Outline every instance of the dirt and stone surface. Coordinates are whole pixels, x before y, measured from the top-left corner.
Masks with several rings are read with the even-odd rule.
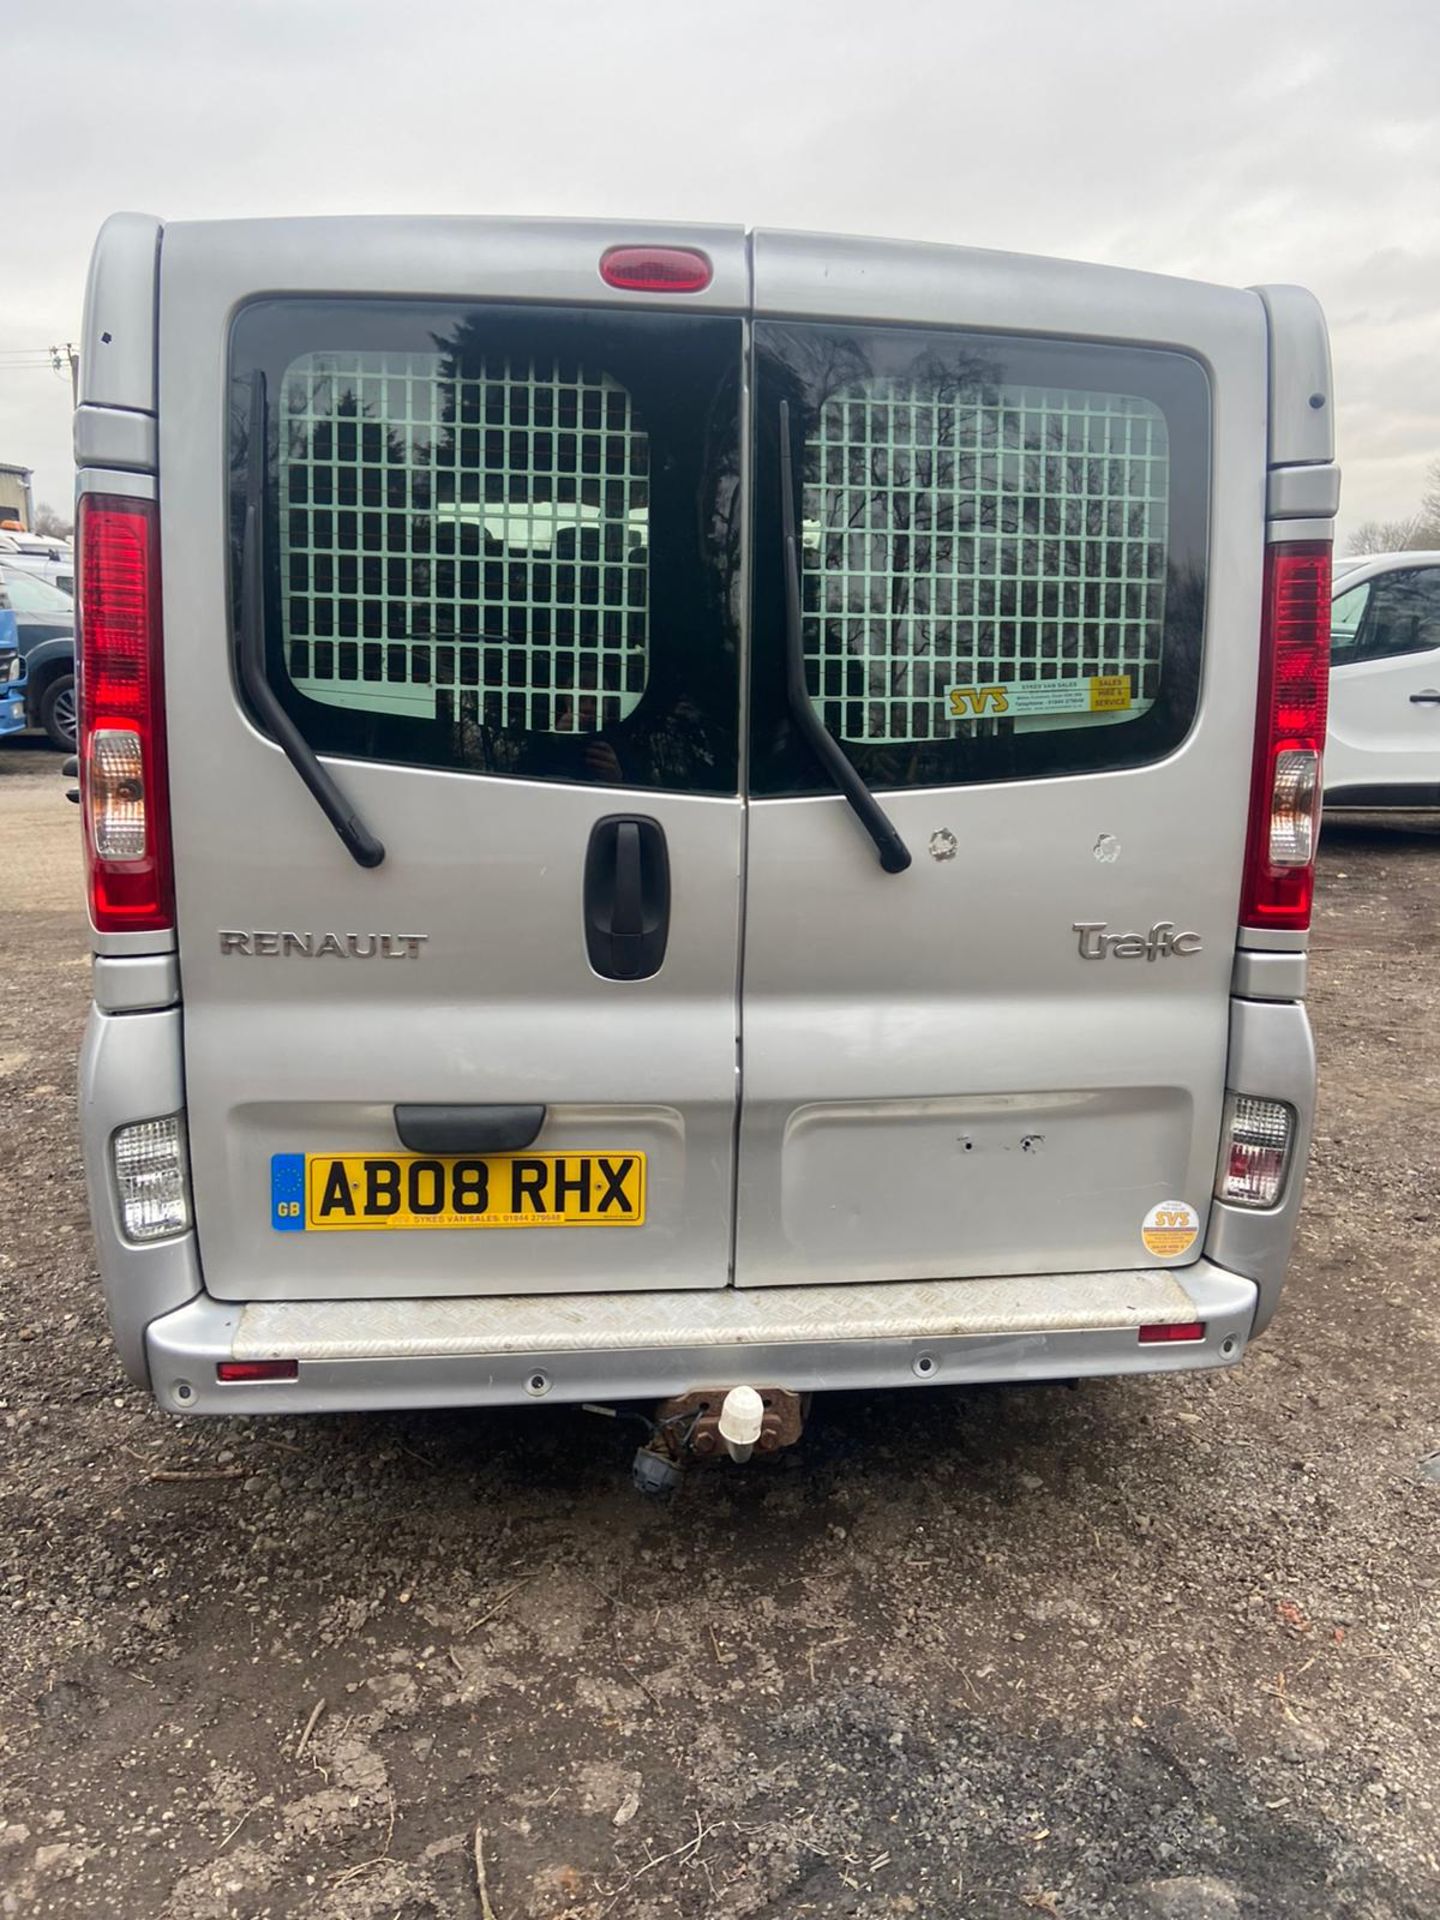
[[[1431,1916],[1440,1911],[1440,1425],[1437,1421],[1440,819],[1360,820],[1327,829],[1313,986],[1324,1103],[1297,1262],[1277,1324],[1235,1373],[1081,1388],[908,1391],[822,1402],[798,1451],[752,1470],[697,1469],[672,1504],[646,1503],[626,1483],[633,1431],[566,1409],[186,1425],[160,1414],[121,1376],[105,1336],[79,1169],[71,1084],[88,991],[74,812],[62,799],[58,757],[25,744],[0,749],[0,1064],[6,1207],[0,1255],[0,1913],[75,1916],[690,1920],[690,1916],[1116,1916],[1118,1920]]]

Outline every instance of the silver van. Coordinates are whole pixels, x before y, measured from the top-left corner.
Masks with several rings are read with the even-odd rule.
[[[82,776],[95,963],[81,1095],[90,1198],[110,1321],[126,1370],[172,1412],[219,1414],[642,1398],[711,1413],[734,1388],[759,1390],[762,1448],[784,1441],[789,1408],[812,1390],[1170,1371],[1233,1365],[1274,1312],[1291,1247],[1311,1130],[1315,1064],[1303,1000],[1326,702],[1331,530],[1338,494],[1327,334],[1315,300],[1291,286],[1244,291],[1020,255],[795,233],[554,220],[345,218],[175,223],[122,213],[101,231],[89,277],[78,417]]]

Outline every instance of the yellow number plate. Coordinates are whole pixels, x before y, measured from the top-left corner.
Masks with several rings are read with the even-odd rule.
[[[280,1231],[389,1229],[638,1226],[645,1222],[645,1154],[612,1152],[471,1157],[348,1153],[272,1155],[272,1225]]]

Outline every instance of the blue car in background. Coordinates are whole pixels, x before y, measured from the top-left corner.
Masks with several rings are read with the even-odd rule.
[[[12,563],[0,552],[0,596],[7,600],[18,630],[18,644],[25,668],[27,724],[45,731],[53,745],[68,753],[76,750],[75,618],[73,596],[48,580]]]
[[[23,730],[27,723],[26,704],[26,675],[25,662],[19,651],[17,619],[2,586],[0,586],[0,736]]]

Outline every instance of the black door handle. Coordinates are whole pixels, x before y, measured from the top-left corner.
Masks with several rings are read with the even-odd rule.
[[[428,1154],[497,1153],[519,1151],[532,1144],[545,1121],[545,1105],[457,1104],[397,1104],[394,1108],[394,1121],[401,1143],[413,1152]]]
[[[670,885],[667,844],[660,823],[643,816],[606,816],[592,828],[585,862],[583,914],[588,959],[597,973],[614,979],[637,980],[653,976],[662,965],[668,940]]]
[[[1435,705],[1440,706],[1440,690],[1432,689],[1427,689],[1409,696],[1411,704],[1422,705]]]

